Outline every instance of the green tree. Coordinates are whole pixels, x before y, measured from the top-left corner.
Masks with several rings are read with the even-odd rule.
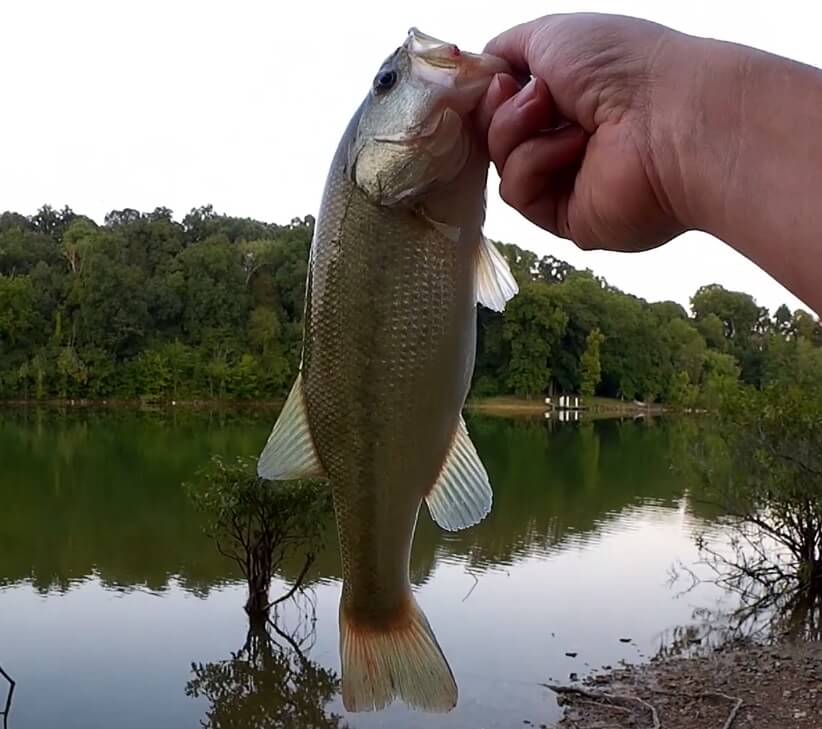
[[[0,346],[14,346],[26,339],[35,323],[36,319],[34,307],[34,293],[31,281],[28,277],[18,277],[0,276]]]
[[[79,357],[74,347],[69,345],[60,348],[56,366],[60,384],[59,395],[63,398],[80,395],[88,377],[88,373],[85,365]]]
[[[741,593],[744,606],[756,610],[774,608],[795,615],[797,601],[818,610],[822,605],[822,420],[822,388],[818,383],[813,387],[768,387],[761,391],[749,387],[728,389],[721,400],[711,432],[722,437],[702,438],[704,447],[696,453],[695,464],[703,479],[704,494],[734,517],[730,551],[706,547],[720,569],[721,582]]]
[[[781,334],[783,336],[790,334],[793,315],[789,308],[784,303],[774,312],[774,327],[777,333]]]
[[[792,318],[790,332],[795,336],[804,338],[810,342],[814,337],[814,332],[817,322],[811,313],[798,308],[794,313]]]
[[[510,361],[507,379],[507,384],[515,394],[529,398],[543,393],[547,387],[551,378],[550,359],[552,352],[556,350],[568,320],[549,287],[541,284],[529,284],[509,303],[506,309],[503,327],[503,335],[510,345]]]
[[[281,398],[293,380],[300,358],[307,259],[315,221],[310,215],[280,225],[224,215],[207,205],[190,211],[179,223],[163,206],[147,212],[127,208],[108,212],[102,225],[72,211],[44,206],[31,217],[9,212],[0,214],[0,397],[34,396],[199,398]],[[478,307],[477,353],[472,395],[537,395],[546,390],[581,391],[584,359],[591,331],[601,331],[599,395],[625,398],[672,399],[681,388],[681,373],[687,373],[689,386],[711,391],[717,384],[716,359],[707,360],[709,352],[729,355],[739,368],[738,377],[750,384],[808,382],[817,376],[822,327],[811,313],[781,307],[772,317],[748,295],[715,286],[702,287],[693,297],[693,317],[673,301],[649,303],[617,289],[589,270],[580,271],[552,256],[541,256],[511,244],[499,245],[523,291],[502,314]]]
[[[705,340],[696,328],[688,320],[672,319],[667,324],[663,332],[668,341],[671,354],[672,367],[675,372],[687,372],[690,382],[698,382],[702,371],[707,352],[707,345]]]
[[[581,377],[581,382],[580,391],[583,397],[589,398],[593,396],[601,378],[600,347],[605,338],[598,329],[594,329],[588,336],[586,342],[586,349],[582,356],[580,365]]]
[[[731,355],[708,350],[705,357],[702,375],[702,394],[703,404],[709,408],[715,408],[721,403],[728,393],[734,391],[739,382],[740,368],[735,358]]]
[[[700,287],[690,301],[695,317],[698,322],[711,315],[715,316],[721,321],[728,351],[735,356],[740,364],[742,380],[750,384],[758,385],[762,383],[764,366],[762,339],[768,332],[770,321],[766,310],[761,309],[751,295],[741,292],[730,291],[717,284]]]
[[[696,320],[696,325],[697,329],[703,337],[710,348],[721,352],[726,350],[727,346],[725,338],[725,326],[720,318],[714,313],[710,313]]]
[[[271,608],[291,597],[299,590],[322,542],[324,523],[331,513],[330,492],[326,485],[308,481],[267,483],[256,476],[256,462],[249,459],[239,459],[228,463],[215,456],[210,467],[202,471],[196,480],[186,486],[193,503],[209,518],[206,532],[214,541],[218,552],[236,563],[247,582],[248,594],[245,609],[254,622],[264,622]],[[269,595],[271,581],[285,559],[292,554],[303,560],[303,567],[290,589],[273,601]]]
[[[699,391],[697,386],[691,383],[689,375],[687,371],[680,371],[675,374],[672,380],[669,396],[669,400],[672,406],[685,410],[690,410],[694,408],[698,402],[699,396]]]

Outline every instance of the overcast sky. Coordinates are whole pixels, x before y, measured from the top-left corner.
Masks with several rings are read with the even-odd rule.
[[[550,12],[591,10],[643,16],[691,33],[742,42],[822,67],[821,12],[810,2],[593,0],[537,2],[522,0],[494,3],[417,0],[405,2],[220,1],[130,0],[0,0],[0,209],[31,213],[44,203],[69,206],[100,221],[109,209],[171,207],[178,218],[193,207],[210,203],[220,212],[278,222],[316,212],[328,165],[340,135],[384,57],[399,44],[411,24],[469,50],[481,50],[488,39],[511,25]],[[593,269],[618,287],[651,300],[673,299],[685,304],[698,286],[714,282],[751,293],[771,310],[784,301],[794,308],[801,303],[749,262],[706,235],[690,233],[660,250],[637,255],[582,251],[537,229],[503,204],[495,191],[499,180],[491,174],[487,235]]]

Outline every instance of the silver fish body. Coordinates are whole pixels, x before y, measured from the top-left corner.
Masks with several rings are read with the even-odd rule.
[[[475,362],[477,293],[498,309],[516,290],[503,261],[481,234],[488,157],[466,120],[423,86],[421,94],[404,88],[403,109],[418,104],[420,113],[406,141],[394,132],[384,142],[385,108],[371,113],[369,96],[348,124],[331,165],[311,247],[306,299],[302,371],[260,459],[259,473],[266,478],[322,476],[331,482],[343,570],[343,587],[340,611],[344,703],[349,710],[380,709],[398,696],[414,707],[445,712],[457,703],[456,683],[427,621],[412,596],[409,574],[410,553],[420,505],[427,498],[433,518],[447,528],[463,528],[483,518],[491,507],[490,484],[460,418]],[[444,44],[412,31],[405,56],[392,64],[414,79],[415,48],[434,53],[435,64],[442,62]],[[485,69],[486,85],[493,72]]]

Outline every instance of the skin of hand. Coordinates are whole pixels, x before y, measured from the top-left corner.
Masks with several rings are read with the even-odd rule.
[[[714,234],[755,262],[819,312],[822,306],[822,157],[822,71],[744,46],[686,35],[654,23],[627,17],[592,14],[551,15],[512,28],[491,41],[485,50],[506,59],[521,78],[532,78],[524,87],[512,76],[496,76],[477,112],[477,126],[487,135],[489,151],[501,179],[500,196],[533,223],[584,248],[640,252],[660,245],[692,228]]]

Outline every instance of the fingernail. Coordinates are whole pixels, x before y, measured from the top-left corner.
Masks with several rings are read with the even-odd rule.
[[[495,94],[499,94],[502,90],[502,83],[500,74],[495,74],[490,85],[489,90]]]
[[[515,107],[519,108],[525,105],[535,97],[536,93],[536,78],[534,77],[529,81],[527,85],[518,92],[514,101]]]

